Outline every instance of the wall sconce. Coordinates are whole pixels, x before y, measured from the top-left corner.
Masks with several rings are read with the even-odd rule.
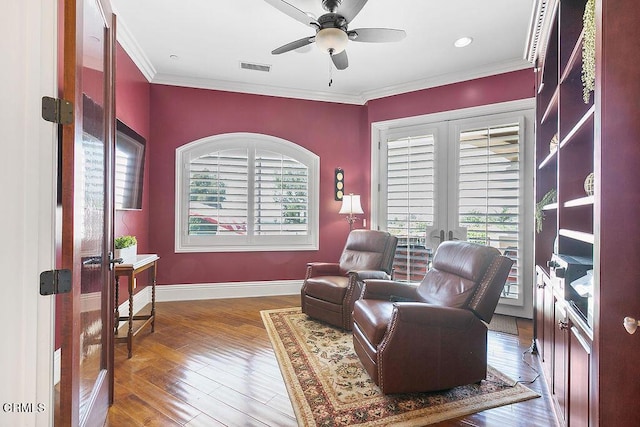
[[[364,213],[361,206],[360,199],[360,195],[354,195],[352,192],[348,195],[344,195],[342,201],[342,206],[338,214],[345,214],[348,216],[346,218],[349,223],[350,231],[353,229],[353,224],[358,218],[353,215],[356,214],[362,214]]]
[[[629,317],[625,317],[623,321],[623,325],[628,333],[630,334],[634,334],[640,324],[640,321],[636,320],[635,318]]]
[[[342,168],[336,168],[334,175],[334,195],[336,201],[342,201],[344,194],[344,172]]]

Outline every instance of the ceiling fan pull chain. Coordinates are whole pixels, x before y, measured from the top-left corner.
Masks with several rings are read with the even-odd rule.
[[[328,86],[331,87],[333,82],[332,77],[332,62],[331,55],[329,55],[329,81]]]

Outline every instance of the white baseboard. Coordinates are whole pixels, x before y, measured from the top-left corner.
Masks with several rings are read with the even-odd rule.
[[[288,295],[299,294],[303,279],[298,280],[264,281],[262,282],[240,282],[192,284],[160,285],[156,286],[156,301],[162,302],[167,301],[180,301],[210,299],[254,297],[267,296]]]

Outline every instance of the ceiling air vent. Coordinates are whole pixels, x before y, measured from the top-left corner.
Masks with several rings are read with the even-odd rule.
[[[241,62],[240,65],[242,69],[252,70],[257,71],[270,72],[271,66],[271,65],[256,64],[256,63]]]

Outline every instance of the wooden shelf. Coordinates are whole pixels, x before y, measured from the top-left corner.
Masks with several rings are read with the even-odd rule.
[[[593,121],[595,113],[595,105],[592,105],[580,119],[560,142],[559,149],[561,149],[565,146],[570,143],[579,132],[584,129],[584,126],[590,123],[593,125]]]
[[[559,235],[590,244],[594,244],[595,240],[593,234],[574,230],[564,229],[560,229],[558,232]]]
[[[547,155],[539,165],[538,168],[540,170],[551,164],[557,157],[557,150],[555,150]]]
[[[594,196],[587,196],[585,197],[584,197],[567,201],[564,203],[564,207],[570,208],[572,207],[589,206],[593,206],[594,202]]]
[[[580,34],[576,43],[572,51],[568,61],[562,73],[561,80],[560,78],[561,83],[566,81],[575,68],[576,67],[582,64],[582,50],[584,34],[584,28]]]
[[[557,112],[558,107],[559,91],[559,87],[556,87],[550,101],[549,102],[542,117],[540,121],[542,123],[546,122],[552,114],[553,113]]]

